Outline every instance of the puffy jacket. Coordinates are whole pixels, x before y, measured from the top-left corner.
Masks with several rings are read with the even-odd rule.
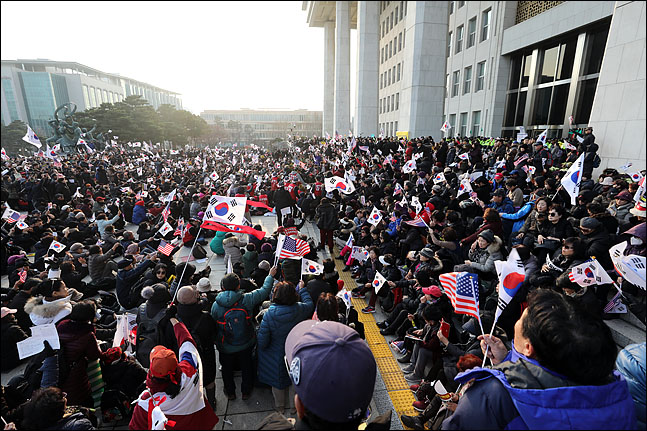
[[[527,215],[533,210],[534,202],[530,201],[523,205],[519,210],[514,213],[500,213],[501,218],[508,221],[513,223],[510,232],[513,234],[521,231],[521,230],[526,224],[526,223],[530,224],[530,217],[526,218]]]
[[[243,278],[249,278],[256,267],[257,269],[258,261],[258,253],[255,251],[246,251],[242,257],[242,261],[244,266],[243,273]]]
[[[268,298],[273,285],[274,278],[268,275],[266,278],[262,287],[251,292],[247,293],[243,293],[240,289],[235,291],[223,291],[219,293],[211,309],[211,315],[216,322],[216,346],[220,352],[232,354],[244,350],[255,344],[256,340],[256,334],[252,335],[248,342],[240,346],[234,346],[222,341],[223,337],[223,332],[222,325],[217,323],[223,320],[224,314],[237,303],[240,308],[244,308],[249,316],[252,317],[252,312],[255,306],[259,305]]]
[[[289,332],[298,323],[311,317],[314,309],[314,304],[306,288],[302,288],[299,292],[302,301],[292,305],[282,305],[272,304],[263,317],[258,333],[258,380],[278,389],[283,389],[290,386],[291,382],[286,369],[284,360],[285,352],[285,341]]]
[[[76,412],[71,415],[65,416],[54,424],[54,425],[44,429],[49,430],[96,430],[91,421],[81,412]]]
[[[495,274],[496,270],[494,262],[498,260],[503,260],[503,254],[501,253],[502,241],[499,237],[495,237],[495,241],[485,249],[482,249],[477,246],[475,249],[470,251],[468,255],[471,264],[466,264],[456,265],[454,268],[455,271],[479,271],[482,273],[490,273]]]
[[[335,208],[332,204],[328,203],[319,205],[316,209],[315,217],[317,221],[317,227],[320,229],[332,230],[337,229],[339,223],[338,220],[338,215]]]
[[[225,251],[223,245],[223,241],[225,236],[225,232],[217,231],[214,237],[211,241],[210,244],[210,248],[212,252],[218,255],[224,255]]]
[[[600,228],[598,231],[595,231],[588,235],[582,235],[581,238],[584,241],[586,249],[586,256],[589,257],[595,256],[595,257],[605,269],[609,270],[614,267],[609,254],[609,249],[612,245],[610,242],[610,238],[608,234],[604,229]]]
[[[225,263],[228,256],[231,260],[232,268],[235,263],[242,262],[242,256],[240,248],[246,246],[247,243],[235,236],[233,236],[223,240],[223,246],[225,253]]]
[[[94,254],[89,256],[87,261],[89,274],[93,282],[97,282],[102,278],[105,271],[106,265],[114,253],[114,250],[110,249],[108,251],[102,254]]]
[[[513,213],[515,210],[513,202],[508,197],[504,197],[501,203],[498,204],[493,202],[487,205],[487,208],[492,208],[496,209],[499,213]]]
[[[460,383],[467,383],[470,379],[477,379],[462,397],[453,415],[443,422],[442,429],[446,430],[461,429],[635,429],[636,424],[633,404],[624,378],[614,371],[612,383],[598,386],[582,386],[553,374],[531,359],[521,358],[512,363],[510,353],[505,361],[491,369],[476,368],[458,375],[455,380]]]
[[[120,305],[127,309],[129,309],[137,306],[139,304],[130,304],[130,290],[140,278],[148,268],[154,266],[154,262],[147,259],[134,268],[127,270],[119,270],[116,279],[116,294]]]
[[[86,370],[88,362],[100,358],[101,354],[94,332],[94,328],[92,324],[85,322],[81,322],[65,319],[57,324],[57,329],[60,341],[69,370],[67,374],[67,378],[60,384],[60,388],[68,394],[67,398],[70,405],[83,405],[88,407],[92,407],[91,388]]]
[[[38,325],[56,323],[71,313],[72,309],[72,305],[70,301],[70,297],[63,298],[52,301],[45,300],[43,296],[29,298],[24,308],[25,311],[29,316],[34,325]]]
[[[632,344],[627,346],[619,352],[616,361],[616,368],[627,381],[635,408],[638,424],[638,429],[646,429],[646,388],[645,384],[646,368],[646,342],[638,344]]]
[[[143,201],[137,201],[133,210],[132,220],[133,224],[137,224],[138,225],[142,222],[146,220],[146,212],[147,212]]]

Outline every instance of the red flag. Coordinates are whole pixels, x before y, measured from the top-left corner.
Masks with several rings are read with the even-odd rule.
[[[167,222],[168,217],[170,214],[171,213],[170,208],[170,201],[162,212],[162,216],[165,222]]]
[[[247,202],[247,205],[255,207],[259,207],[268,209],[269,211],[273,211],[273,208],[269,207],[266,203],[255,201],[252,200],[248,198],[246,204]]]
[[[266,232],[262,231],[258,231],[249,226],[239,225],[225,225],[211,220],[207,220],[202,223],[201,228],[208,229],[218,231],[238,233],[244,233],[253,235],[260,240],[264,238]]]
[[[19,274],[19,281],[24,284],[27,278],[27,271],[23,269]]]

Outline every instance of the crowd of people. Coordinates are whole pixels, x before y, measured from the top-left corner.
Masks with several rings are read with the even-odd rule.
[[[634,173],[630,165],[593,174],[600,161],[591,127],[581,136],[549,140],[472,137],[464,138],[333,137],[293,138],[276,152],[256,146],[165,150],[151,146],[142,151],[114,142],[102,151],[3,159],[1,198],[3,208],[1,272],[8,277],[8,287],[2,289],[2,372],[28,362],[24,372],[2,387],[2,416],[8,426],[20,429],[95,429],[98,425],[95,409],[100,407],[102,423],[129,418],[130,429],[214,429],[217,389],[230,401],[238,398],[234,372],[242,372],[241,397],[247,401],[257,385],[271,387],[276,411],[257,426],[261,429],[355,429],[366,420],[377,369],[357,313],[384,312],[386,319],[377,323],[382,335],[396,337],[391,343],[415,394],[418,416],[401,416],[402,424],[414,429],[543,428],[645,429],[645,343],[629,346],[619,354],[605,319],[617,318],[610,305],[621,303],[644,324],[645,320],[644,266],[640,283],[616,273],[609,249],[624,242],[624,255],[647,256],[644,171]],[[263,205],[246,205],[245,218],[254,234],[202,228],[212,195],[242,197]],[[452,295],[440,281],[442,274],[467,272],[478,277],[478,318],[457,312]],[[501,290],[496,266],[515,250],[523,263],[522,286],[495,320]],[[41,352],[20,360],[17,343],[27,339],[35,324],[55,324],[61,347],[45,342]],[[281,235],[309,242],[311,250],[301,256],[323,264],[320,274],[302,276],[302,261],[277,255]],[[582,285],[569,276],[572,269],[594,257],[614,283]],[[577,196],[560,186],[561,178],[584,154]],[[260,224],[251,226],[252,215],[276,215],[279,229],[264,233]],[[210,284],[212,259],[223,259],[228,269],[218,287]],[[209,259],[204,269],[173,256],[184,246],[195,259]],[[367,306],[358,311],[341,295],[348,289],[354,298],[367,298]],[[309,238],[298,230],[305,221],[318,226],[320,238]],[[390,415],[368,422],[367,429],[389,429]],[[344,286],[334,260],[357,281],[357,286]],[[136,329],[117,340],[128,315],[126,327]],[[223,388],[216,388],[217,367],[221,368]],[[327,248],[330,259],[316,253]]]

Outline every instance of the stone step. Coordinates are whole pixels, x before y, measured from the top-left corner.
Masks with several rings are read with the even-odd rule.
[[[623,348],[630,344],[645,342],[646,334],[645,330],[635,326],[622,319],[615,319],[611,320],[604,320],[611,330],[614,340],[619,347]]]
[[[645,332],[647,328],[646,327],[633,313],[629,312],[628,313],[622,314],[620,315],[620,319],[641,330]]]

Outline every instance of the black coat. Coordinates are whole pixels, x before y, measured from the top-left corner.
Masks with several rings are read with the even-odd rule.
[[[20,362],[16,343],[20,341],[25,340],[28,336],[19,325],[13,314],[10,314],[1,319],[0,323],[1,335],[1,344],[2,348],[1,353],[1,363],[2,373],[12,369],[17,366]]]
[[[334,230],[338,228],[339,222],[337,211],[333,205],[329,203],[325,203],[319,205],[316,209],[316,215],[315,215],[319,229]]]
[[[177,317],[179,321],[183,322],[196,341],[204,369],[204,374],[203,381],[205,386],[215,381],[216,371],[216,363],[214,343],[215,342],[216,326],[215,322],[209,313],[202,310],[201,304],[197,303],[188,305],[182,304],[178,304]]]

